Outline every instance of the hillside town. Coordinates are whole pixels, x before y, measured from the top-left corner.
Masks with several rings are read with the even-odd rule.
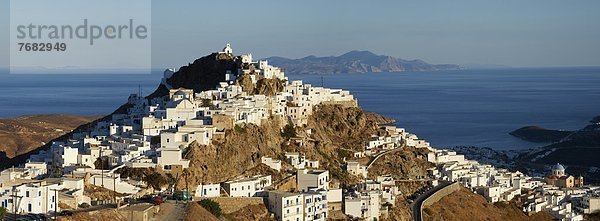
[[[168,89],[168,96],[146,99],[140,94],[129,95],[126,112],[113,114],[97,122],[87,130],[74,133],[68,140],[52,143],[51,149],[32,154],[25,164],[6,169],[0,173],[0,203],[11,214],[51,214],[115,204],[125,210],[146,212],[151,210],[134,208],[136,199],[168,193],[182,193],[184,201],[217,198],[263,198],[270,215],[277,220],[325,220],[341,216],[366,220],[380,220],[388,215],[390,208],[394,206],[401,191],[396,180],[390,175],[369,176],[369,167],[382,156],[403,149],[419,149],[428,151],[427,160],[435,166],[428,169],[428,176],[410,178],[426,181],[429,189],[455,182],[485,197],[489,203],[517,200],[522,203],[522,211],[528,214],[545,211],[558,220],[572,221],[583,220],[583,215],[600,210],[600,187],[585,185],[584,178],[567,174],[563,165],[557,164],[548,169],[547,176],[532,177],[518,171],[511,171],[470,160],[452,150],[436,149],[429,142],[396,126],[380,125],[380,134],[372,134],[362,150],[354,152],[345,159],[343,171],[359,179],[358,185],[349,187],[333,181],[331,171],[325,169],[318,160],[312,159],[301,152],[287,152],[282,156],[260,156],[260,162],[269,168],[295,180],[292,189],[280,188],[272,174],[263,174],[237,177],[220,183],[204,183],[177,190],[172,183],[155,189],[145,181],[120,174],[123,168],[149,168],[159,170],[178,179],[191,164],[185,155],[190,144],[207,145],[226,136],[225,131],[243,127],[249,124],[260,125],[277,118],[288,124],[300,127],[307,124],[314,108],[319,105],[328,104],[357,107],[359,103],[349,91],[316,86],[297,80],[289,80],[282,69],[271,65],[265,60],[254,61],[252,54],[241,55],[243,65],[240,69],[226,71],[224,80],[213,89],[197,93],[193,89],[172,87],[167,81],[178,71],[174,69],[165,70],[161,84]],[[260,79],[271,79],[283,82],[283,90],[274,95],[250,94],[234,81],[243,74],[249,76],[254,85]],[[95,189],[106,190],[107,196],[94,198],[87,193]],[[219,54],[233,55],[233,50],[228,43]],[[291,141],[300,142],[304,140],[291,137]]]

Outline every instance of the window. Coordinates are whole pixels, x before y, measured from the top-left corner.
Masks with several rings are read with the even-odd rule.
[[[38,196],[41,196],[41,191],[38,191]]]
[[[28,212],[31,212],[32,210],[32,205],[30,202],[28,205]]]

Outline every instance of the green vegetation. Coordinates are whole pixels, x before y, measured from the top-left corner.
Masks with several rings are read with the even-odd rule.
[[[199,200],[199,204],[208,211],[217,217],[220,217],[221,215],[221,210],[220,205],[216,202],[212,200],[208,199],[204,199],[200,201]]]
[[[245,132],[245,129],[239,125],[237,123],[234,127],[234,130],[239,133],[241,133]]]
[[[165,177],[158,173],[150,173],[152,174],[147,174],[143,179],[148,185],[153,187],[155,189],[160,189],[162,185],[163,186],[169,184],[169,180]]]
[[[5,218],[7,214],[7,209],[3,207],[0,207],[0,220],[5,220]]]
[[[95,167],[101,169],[110,169],[110,166],[108,161],[108,157],[104,156],[103,156],[99,158],[94,162]]]
[[[209,107],[213,106],[212,100],[208,99],[202,99],[202,100],[201,106],[204,107]]]
[[[287,124],[283,129],[281,134],[282,136],[283,137],[287,139],[294,137],[296,137],[296,130],[294,126],[290,124]]]

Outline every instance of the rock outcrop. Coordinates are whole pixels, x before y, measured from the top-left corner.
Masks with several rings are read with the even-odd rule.
[[[187,171],[190,175],[188,179],[188,185],[195,185],[201,183],[211,183],[227,181],[241,175],[255,175],[254,171],[261,171],[261,174],[271,174],[275,180],[283,178],[282,174],[264,167],[261,163],[261,157],[265,156],[283,159],[285,152],[302,152],[308,159],[319,160],[323,167],[330,170],[334,179],[342,179],[342,182],[353,179],[340,169],[343,164],[343,158],[351,155],[351,150],[362,150],[365,141],[378,132],[378,125],[372,118],[374,114],[367,115],[358,107],[344,107],[340,105],[318,105],[314,110],[306,127],[297,127],[298,135],[295,139],[305,140],[301,145],[290,140],[282,134],[283,121],[279,119],[271,119],[260,126],[249,124],[225,131],[224,139],[215,140],[211,145],[199,145],[193,142],[188,148],[185,158],[190,160],[190,167]],[[184,181],[180,180],[179,186],[185,185]],[[310,130],[310,135],[305,132]]]
[[[526,126],[513,131],[508,134],[519,138],[526,141],[544,143],[557,142],[564,138],[573,133],[572,131],[568,131],[554,130],[547,129],[537,126]]]

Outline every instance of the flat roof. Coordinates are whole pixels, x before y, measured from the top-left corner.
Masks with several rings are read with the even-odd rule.
[[[298,196],[302,194],[298,193],[295,193],[283,191],[277,190],[272,190],[274,191],[269,191],[267,192],[272,193],[283,196],[284,197],[294,196]]]

